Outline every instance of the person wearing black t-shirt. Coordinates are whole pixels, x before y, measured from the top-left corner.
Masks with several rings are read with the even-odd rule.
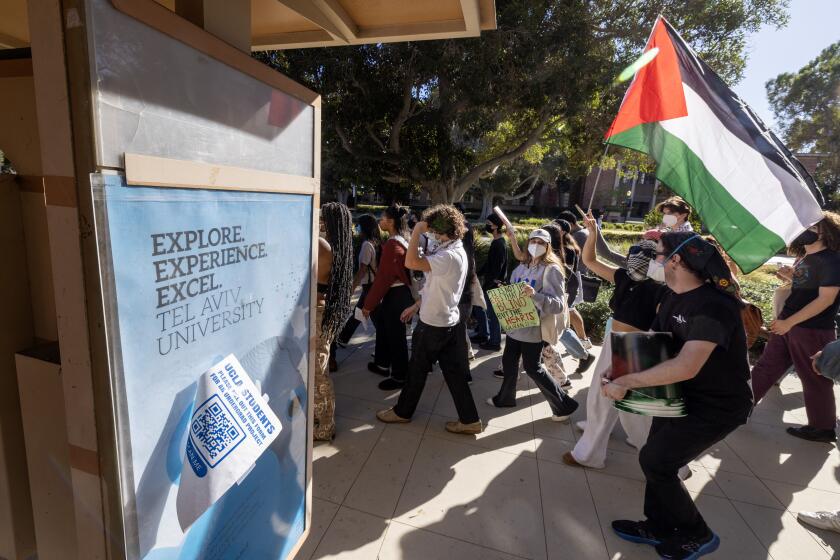
[[[794,268],[787,272],[791,277],[791,290],[778,319],[769,326],[772,333],[763,353],[752,372],[752,384],[756,403],[760,400],[792,364],[802,384],[808,422],[805,426],[788,428],[787,432],[794,436],[812,441],[835,443],[836,406],[832,382],[814,371],[811,361],[813,355],[835,339],[835,317],[840,306],[840,215],[825,211],[825,217],[794,240],[790,247],[790,253],[800,258]]]
[[[507,257],[507,246],[502,232],[503,222],[495,213],[487,216],[486,220],[485,231],[492,235],[493,240],[490,244],[486,260],[477,272],[480,278],[486,304],[486,311],[477,306],[474,313],[477,323],[476,334],[471,338],[472,342],[479,344],[482,349],[497,351],[501,349],[501,327],[487,295],[487,291],[498,287],[506,281],[508,268]]]
[[[752,409],[746,339],[740,312],[741,308],[728,268],[716,248],[695,234],[688,232],[670,232],[662,235],[657,250],[657,265],[664,267],[665,280],[671,291],[664,297],[651,330],[672,333],[676,356],[644,371],[623,376],[613,381],[603,380],[602,392],[611,399],[619,400],[635,388],[681,383],[687,414],[683,417],[654,418],[646,445],[641,450],[639,460],[646,479],[644,506],[645,521],[616,520],[611,525],[620,537],[633,542],[654,545],[662,559],[694,559],[714,551],[719,545],[719,537],[710,530],[678,476],[679,469],[702,454],[746,421]]]

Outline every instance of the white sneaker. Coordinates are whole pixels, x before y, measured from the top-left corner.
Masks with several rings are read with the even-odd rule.
[[[581,340],[582,346],[583,344],[584,349],[588,350],[592,348],[594,346],[593,345],[589,338],[588,338]]]
[[[807,524],[820,529],[824,529],[834,531],[840,533],[840,510],[836,511],[798,512],[797,518]]]
[[[485,402],[490,406],[492,407],[496,407],[495,402],[494,404],[493,399],[492,397],[488,397]]]
[[[579,431],[584,432],[586,428],[587,424],[587,420],[580,420],[575,423],[575,426]]]
[[[552,415],[551,420],[555,422],[565,422],[569,419],[571,415],[564,415],[562,416]]]

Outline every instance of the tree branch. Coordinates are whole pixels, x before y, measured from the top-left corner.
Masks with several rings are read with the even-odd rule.
[[[530,181],[531,183],[525,192],[517,194],[501,195],[504,200],[509,201],[524,198],[531,194],[538,183],[539,178],[539,174],[534,174],[519,183],[520,187],[527,182]]]
[[[365,128],[367,132],[370,137],[376,144],[382,152],[386,152],[387,150],[384,144],[377,136],[374,132],[370,123],[366,123]]]
[[[399,165],[400,159],[395,155],[389,154],[385,154],[374,156],[360,153],[353,148],[346,133],[340,125],[336,123],[334,127],[336,133],[340,140],[343,149],[349,154],[358,159],[362,160],[384,162],[393,165]]]
[[[403,95],[403,102],[400,110],[392,125],[389,140],[389,148],[392,153],[400,153],[400,136],[402,128],[405,123],[412,115],[412,91],[414,83],[414,73],[410,72],[406,79]]]
[[[462,177],[457,183],[455,191],[456,199],[460,197],[480,179],[484,174],[498,165],[508,162],[521,156],[533,145],[541,138],[552,118],[551,111],[546,107],[537,125],[522,142],[518,146],[484,162],[476,166]]]

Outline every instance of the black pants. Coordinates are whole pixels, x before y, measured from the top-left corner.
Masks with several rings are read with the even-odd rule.
[[[352,314],[348,319],[339,335],[337,336],[337,340],[345,344],[349,342],[361,322]],[[362,308],[366,297],[372,284],[364,284],[362,287],[360,296],[356,306],[356,308]]]
[[[687,490],[678,478],[679,469],[698,457],[710,447],[724,438],[739,425],[712,423],[690,415],[678,418],[654,418],[646,445],[640,450],[639,461],[646,478],[644,514],[657,530],[666,533],[676,531],[688,535],[703,535],[708,528]]]
[[[434,327],[419,321],[413,332],[411,359],[409,363],[406,384],[402,390],[398,402],[394,408],[395,413],[402,418],[412,418],[423,392],[428,374],[435,362],[439,362],[445,381],[452,396],[460,420],[464,425],[480,421],[468,382],[469,366],[466,344],[465,323],[461,322],[451,327]]]
[[[408,363],[408,346],[406,336],[406,324],[400,320],[400,314],[414,303],[410,289],[404,285],[390,288],[381,302],[371,314],[376,330],[375,355],[375,362],[378,366],[391,369],[391,376],[400,381],[405,380]]]
[[[548,402],[553,414],[557,416],[569,415],[578,408],[578,403],[566,393],[540,363],[540,359],[543,346],[543,342],[521,342],[508,335],[502,358],[502,364],[504,376],[499,392],[493,399],[497,406],[516,406],[516,389],[520,356],[527,374],[535,383]]]

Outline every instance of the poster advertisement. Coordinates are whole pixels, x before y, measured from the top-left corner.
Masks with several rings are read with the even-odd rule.
[[[312,196],[305,195],[126,186],[121,175],[93,175],[93,181],[107,332],[114,390],[129,558],[149,560],[256,558],[285,559],[304,531],[306,505],[307,395],[310,277],[312,238]]]
[[[526,283],[515,283],[486,291],[499,321],[501,328],[506,332],[526,327],[535,327],[541,325],[538,313],[531,297],[525,295],[523,289]]]

